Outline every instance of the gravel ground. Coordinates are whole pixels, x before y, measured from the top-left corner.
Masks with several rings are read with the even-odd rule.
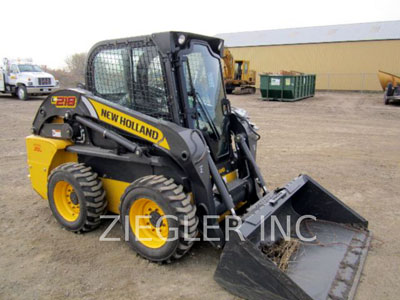
[[[136,255],[124,242],[100,242],[99,238],[107,223],[98,230],[82,236],[62,230],[51,214],[47,202],[41,199],[31,188],[28,176],[24,138],[29,133],[32,120],[41,102],[39,98],[24,102],[5,96],[0,99],[0,125],[2,129],[0,133],[0,210],[2,214],[0,221],[0,299],[108,299],[112,298],[131,299],[236,299],[216,284],[212,277],[221,253],[206,243],[198,243],[184,259],[167,266],[150,263]],[[294,103],[266,102],[259,100],[259,95],[243,96],[231,96],[232,105],[246,109],[252,119],[260,128],[262,139],[259,144],[258,161],[270,188],[281,186],[302,172],[311,176],[368,220],[374,237],[361,280],[356,299],[397,299],[400,292],[399,272],[400,260],[400,197],[400,105],[384,106],[381,94],[341,93],[317,93],[316,97]],[[118,227],[111,232],[112,237],[123,237]]]

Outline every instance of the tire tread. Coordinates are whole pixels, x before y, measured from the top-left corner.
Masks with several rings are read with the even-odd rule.
[[[163,261],[165,263],[170,263],[184,256],[190,249],[195,241],[189,240],[196,237],[198,233],[197,225],[200,223],[196,215],[196,208],[190,201],[190,196],[185,193],[182,185],[177,185],[171,177],[169,179],[162,175],[150,175],[138,179],[131,184],[126,190],[121,199],[125,199],[125,195],[134,189],[137,188],[147,187],[157,191],[162,194],[163,198],[168,202],[170,207],[173,209],[174,213],[178,218],[178,233],[179,241],[174,253],[168,258]]]
[[[98,177],[97,173],[94,172],[91,167],[81,163],[69,162],[59,166],[52,171],[49,177],[49,181],[53,175],[59,172],[68,173],[72,175],[76,180],[84,196],[85,206],[87,210],[87,217],[83,225],[78,230],[70,230],[79,233],[88,232],[97,228],[101,222],[100,216],[105,214],[108,204],[102,182]]]

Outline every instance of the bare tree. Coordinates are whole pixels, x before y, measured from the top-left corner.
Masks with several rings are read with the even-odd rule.
[[[83,83],[85,80],[85,65],[87,53],[76,53],[66,58],[65,61],[67,65],[67,68],[61,69],[53,69],[46,66],[42,66],[42,69],[52,74],[56,79],[60,81],[61,88],[72,88],[76,87],[78,83]]]
[[[65,61],[67,65],[67,69],[71,74],[75,82],[83,82],[84,79],[85,65],[87,53],[77,53],[67,57]]]

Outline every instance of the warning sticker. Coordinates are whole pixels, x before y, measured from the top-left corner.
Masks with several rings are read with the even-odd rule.
[[[52,137],[61,137],[61,130],[57,129],[52,129]]]
[[[274,86],[279,86],[280,84],[280,79],[278,78],[271,78],[271,85]]]

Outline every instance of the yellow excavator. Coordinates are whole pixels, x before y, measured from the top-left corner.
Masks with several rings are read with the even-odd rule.
[[[385,105],[387,105],[393,101],[397,101],[400,100],[400,76],[399,76],[379,70],[378,73],[378,78],[382,87],[384,91],[384,101]]]
[[[250,61],[246,60],[235,60],[233,56],[229,50],[225,48],[224,51],[223,61],[224,63],[224,81],[227,94],[254,94],[256,90],[255,85],[256,72],[254,70],[250,70]]]

